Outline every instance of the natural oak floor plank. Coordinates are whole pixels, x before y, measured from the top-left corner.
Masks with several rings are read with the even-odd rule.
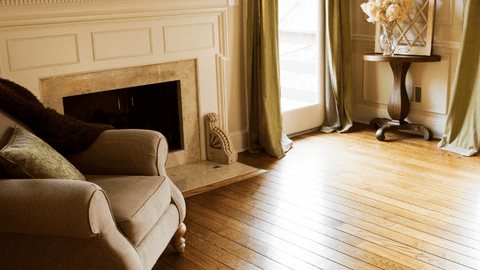
[[[309,262],[314,265],[327,266],[325,267],[336,269],[349,269],[328,259],[329,256],[342,256],[333,250],[326,249],[307,238],[301,237],[282,227],[278,227],[266,221],[245,213],[246,208],[251,211],[252,209],[245,205],[235,202],[212,197],[212,193],[208,193],[209,197],[195,198],[189,199],[207,208],[233,218],[238,222],[242,222],[259,229],[281,240],[296,246],[297,253],[296,254],[300,256],[307,253],[308,255]],[[224,203],[228,202],[228,206],[220,203],[216,200],[219,200]],[[317,249],[313,249],[314,246]]]
[[[470,257],[465,256],[462,254],[475,254],[478,250],[450,241],[419,231],[415,230],[380,217],[363,211],[356,211],[347,207],[326,201],[319,202],[321,204],[309,203],[313,210],[307,210],[302,204],[301,198],[288,197],[283,194],[276,196],[275,191],[263,189],[258,192],[266,192],[271,195],[258,196],[258,193],[251,196],[275,205],[283,210],[303,216],[315,221],[317,223],[325,223],[329,219],[335,219],[355,226],[359,228],[367,229],[385,237],[400,239],[405,243],[409,242],[417,247],[427,245],[429,251],[436,250],[440,257],[445,257],[445,248],[452,252],[447,252],[447,257],[458,257],[459,260],[465,263],[469,262],[472,265],[476,265],[480,262]],[[236,191],[245,194],[240,187],[234,186]],[[435,244],[437,247],[430,246]]]
[[[278,159],[263,153],[257,154],[243,153],[239,154],[239,162],[269,171],[262,175],[187,198],[186,237],[187,248],[184,254],[175,254],[169,246],[153,269],[156,269],[340,269],[459,269],[463,270],[480,269],[480,156],[464,157],[438,149],[436,141],[425,141],[419,136],[397,132],[388,132],[384,143],[375,139],[375,131],[365,125],[355,124],[353,132],[344,134],[325,134],[316,132],[294,138],[294,146],[284,158]]]
[[[458,226],[448,223],[447,222],[406,210],[395,205],[386,204],[383,202],[358,195],[350,192],[326,185],[322,184],[318,180],[316,184],[308,181],[304,182],[302,180],[302,185],[292,184],[291,178],[293,175],[280,174],[280,181],[277,177],[274,181],[280,182],[290,190],[298,190],[304,192],[304,198],[307,194],[311,194],[313,198],[312,200],[317,200],[319,196],[317,192],[323,192],[327,194],[320,195],[323,197],[331,195],[332,196],[338,196],[332,199],[342,204],[350,203],[352,201],[358,204],[384,210],[390,213],[390,219],[406,218],[417,224],[416,226],[418,229],[418,224],[427,224],[431,227],[439,228],[461,236],[468,236],[468,238],[480,239],[479,237],[475,237],[476,233]],[[276,171],[271,171],[269,175],[263,176],[266,178],[270,178],[275,177]],[[477,240],[470,245],[474,247],[478,247]],[[445,236],[445,231],[440,233]],[[466,239],[461,242],[465,243]],[[303,186],[307,187],[306,190]]]
[[[350,224],[359,224],[359,227],[366,227],[360,222],[367,222],[389,229],[396,229],[393,231],[409,236],[415,235],[417,239],[437,245],[455,252],[461,252],[461,254],[474,254],[479,251],[477,247],[469,247],[459,243],[470,240],[467,238],[461,238],[457,235],[453,236],[453,240],[448,241],[445,238],[446,231],[441,231],[432,236],[434,228],[429,226],[423,231],[415,229],[415,225],[419,226],[419,223],[412,225],[410,220],[406,219],[402,220],[406,225],[403,225],[389,219],[391,215],[385,215],[385,212],[362,205],[350,203],[351,206],[356,206],[357,208],[347,206],[349,201],[346,201],[347,205],[339,204],[334,201],[323,199],[329,196],[327,194],[321,193],[316,197],[305,195],[291,195],[293,192],[281,192],[281,188],[273,182],[264,181],[257,185],[252,178],[252,181],[238,184],[227,188],[234,190],[239,193],[261,200],[266,200],[278,207],[294,213],[296,213],[312,219],[316,215],[328,216]],[[313,206],[313,210],[306,211],[305,205]],[[216,191],[221,193],[223,188]],[[253,195],[251,191],[254,191]]]
[[[352,183],[344,184],[340,181],[328,181],[324,175],[308,173],[303,170],[295,172],[295,168],[286,168],[278,167],[270,174],[280,175],[280,176],[286,173],[293,177],[297,177],[307,179],[311,181],[315,181],[318,179],[323,179],[325,184],[337,189],[346,191],[352,193],[375,200],[384,202],[384,203],[400,207],[406,210],[447,222],[467,230],[478,239],[480,239],[480,226],[474,223],[478,219],[465,220],[451,214],[456,214],[452,211],[446,212],[440,212],[426,208],[421,204],[414,204],[397,198],[396,194],[390,194],[386,195],[385,192],[379,193],[370,190],[368,187],[355,185],[356,180],[352,180]],[[335,175],[331,175],[330,180],[338,176]]]
[[[364,241],[351,235],[345,234],[334,229],[343,225],[341,221],[325,216],[321,216],[306,207],[291,208],[281,201],[272,197],[263,196],[258,193],[251,195],[247,195],[249,192],[237,185],[235,186],[222,188],[217,190],[216,192],[230,198],[243,201],[248,204],[266,212],[271,213],[280,218],[288,216],[295,224],[303,226],[299,229],[293,229],[293,231],[302,231],[301,235],[310,235],[313,240],[315,237],[324,241],[317,241],[327,247],[349,255],[361,261],[383,269],[388,266],[391,269],[406,269],[403,265],[396,264],[381,257],[357,248],[356,246]],[[372,268],[371,266],[362,264],[362,269]],[[270,219],[270,222],[278,224],[281,222],[275,222]],[[359,268],[358,264],[356,267],[352,265],[353,268]],[[287,220],[282,223],[289,223]],[[311,207],[316,207],[316,205],[311,205]]]
[[[198,225],[205,227],[214,232],[247,248],[281,264],[289,269],[297,267],[307,270],[314,270],[319,268],[312,265],[308,264],[303,261],[296,258],[289,253],[289,250],[282,251],[281,248],[269,245],[256,239],[262,239],[261,233],[248,232],[237,227],[231,228],[223,224],[209,218],[208,215],[197,214],[197,212],[192,209],[189,213],[189,220],[193,220]]]
[[[446,187],[447,183],[441,183],[436,179],[416,177],[422,181],[417,181],[414,186],[408,177],[409,173],[392,169],[385,171],[381,171],[383,165],[377,167],[373,161],[367,161],[363,158],[354,164],[350,163],[349,167],[354,173],[356,177],[372,179],[370,178],[381,178],[381,182],[385,184],[402,185],[407,191],[423,193],[423,196],[428,196],[434,198],[449,199],[446,201],[452,201],[452,202],[476,209],[480,209],[480,205],[476,204],[472,204],[472,202],[476,202],[476,197],[470,198],[469,199],[468,194],[453,186]],[[292,163],[309,163],[316,162],[302,155],[296,155]],[[348,172],[342,173],[339,175],[351,178]],[[348,162],[348,159],[343,158],[342,162]],[[473,214],[479,215],[475,211]],[[453,191],[452,188],[456,188]]]
[[[220,246],[226,251],[232,254],[235,254],[236,257],[240,258],[253,265],[262,269],[268,269],[277,270],[290,269],[271,259],[253,251],[237,243],[211,231],[193,222],[188,220],[184,223],[189,227],[189,232],[198,237],[210,243],[214,243],[218,246]]]
[[[311,229],[316,232],[320,232],[328,236],[337,236],[337,239],[342,239],[342,233],[348,233],[354,235],[364,235],[360,239],[378,244],[387,243],[392,246],[395,246],[396,250],[400,253],[407,254],[422,254],[422,261],[429,262],[435,264],[449,266],[447,269],[466,269],[449,262],[449,258],[445,258],[444,249],[426,242],[413,238],[407,235],[398,233],[395,231],[389,230],[375,224],[366,222],[357,218],[339,212],[331,211],[322,211],[321,215],[318,212],[312,211],[306,215],[310,218],[305,218],[295,213],[301,210],[298,210],[294,212],[284,211],[281,209],[265,206],[262,204],[257,204],[257,207],[267,212],[274,212],[279,216],[289,217],[293,220],[300,224],[304,224],[302,228],[296,229],[306,234],[315,235],[307,230]],[[470,258],[454,252],[446,254],[450,257],[456,258],[465,264],[467,262],[474,265],[478,262]],[[427,246],[429,251],[434,252],[438,256],[429,256],[424,254],[421,249],[427,250]],[[407,244],[402,244],[396,243],[392,245],[392,241],[400,240]],[[342,223],[339,227],[335,226],[336,221],[341,221]],[[320,208],[314,204],[311,209]],[[318,226],[321,224],[325,226],[322,227]],[[375,235],[370,234],[375,231]],[[354,234],[350,232],[355,230]],[[310,221],[314,221],[315,225]],[[263,200],[269,200],[264,198]],[[304,208],[310,209],[309,207]]]

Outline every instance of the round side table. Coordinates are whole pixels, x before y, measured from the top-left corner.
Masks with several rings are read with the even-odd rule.
[[[437,55],[427,56],[414,56],[404,55],[384,56],[381,54],[373,54],[364,54],[363,57],[364,61],[381,62],[389,62],[394,76],[393,88],[392,88],[388,104],[388,113],[392,119],[379,118],[371,119],[370,126],[374,128],[379,128],[376,133],[376,138],[381,141],[385,140],[385,132],[397,130],[412,130],[421,131],[424,135],[424,140],[429,140],[433,137],[433,133],[427,128],[421,125],[408,123],[404,119],[408,116],[410,109],[410,103],[407,94],[405,80],[407,72],[412,62],[437,62],[441,60],[441,57]]]

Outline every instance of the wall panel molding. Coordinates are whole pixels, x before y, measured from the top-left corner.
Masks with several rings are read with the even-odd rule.
[[[68,34],[64,35],[42,36],[35,37],[19,38],[6,39],[7,44],[8,58],[10,66],[10,71],[16,71],[40,68],[74,64],[80,63],[79,53],[78,38],[77,34]],[[62,50],[57,50],[57,46],[61,46]]]
[[[224,130],[228,132],[228,119],[227,102],[228,104],[227,97],[226,72],[225,68],[225,64],[226,58],[219,55],[217,55],[216,58],[217,85],[217,100],[219,111],[218,113],[219,117],[219,121],[220,127]]]
[[[94,61],[99,61],[116,59],[142,56],[153,55],[153,50],[152,29],[148,26],[147,28],[129,29],[124,29],[108,31],[92,32],[92,45]]]
[[[228,42],[228,26],[227,13],[225,12],[221,12],[218,17],[219,42],[218,46],[219,52],[216,56],[217,83],[217,96],[218,108],[219,122],[221,127],[228,132],[228,106],[226,66],[226,61],[230,60],[229,59]]]
[[[218,16],[219,34],[219,52],[221,56],[225,58],[225,60],[229,60],[228,39],[228,21],[226,9],[223,13],[222,11]]]
[[[454,4],[454,0],[442,0],[442,5],[443,3],[444,2],[449,4],[445,13],[439,14],[438,7],[439,4],[437,0],[437,10],[436,14],[435,23],[437,25],[447,26],[451,26],[453,25],[454,11],[455,11]],[[445,14],[443,18],[440,17],[442,16],[439,16],[443,14]]]
[[[461,47],[461,42],[456,41],[440,40],[434,40],[433,47],[437,47],[453,49],[460,49]],[[373,35],[369,35],[355,34],[351,36],[353,42],[375,42],[375,36]]]
[[[215,31],[213,23],[200,23],[202,24],[180,25],[169,25],[163,27],[164,39],[164,47],[165,53],[169,53],[182,52],[203,49],[209,49],[215,47]]]
[[[434,41],[434,47],[446,48],[451,49],[457,49],[457,50],[461,48],[461,42],[454,41],[438,40]]]

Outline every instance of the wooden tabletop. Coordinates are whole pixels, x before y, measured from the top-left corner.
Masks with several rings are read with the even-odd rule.
[[[437,62],[441,60],[441,56],[437,55],[425,56],[405,55],[383,56],[382,54],[374,53],[368,53],[363,55],[363,59],[366,61],[381,62]]]

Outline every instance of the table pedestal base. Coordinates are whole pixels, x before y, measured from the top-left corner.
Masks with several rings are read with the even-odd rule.
[[[381,54],[364,54],[363,58],[365,61],[382,62],[389,62],[394,76],[394,81],[387,107],[389,116],[396,121],[388,119],[376,118],[371,121],[370,124],[373,128],[379,128],[376,133],[376,138],[381,141],[385,141],[385,132],[397,130],[408,130],[421,131],[425,140],[431,140],[434,134],[428,129],[422,125],[410,124],[405,121],[410,111],[410,104],[406,89],[406,76],[411,63],[416,62],[436,62],[441,61],[441,57],[437,55],[427,56],[407,56],[403,55],[385,56]]]
[[[376,134],[376,138],[380,141],[385,141],[385,132],[390,131],[412,130],[417,131],[422,131],[424,140],[429,140],[433,138],[433,133],[427,128],[422,125],[414,124],[410,124],[406,122],[402,123],[398,121],[388,119],[384,118],[376,118],[370,121],[370,126],[375,129],[378,128]]]

